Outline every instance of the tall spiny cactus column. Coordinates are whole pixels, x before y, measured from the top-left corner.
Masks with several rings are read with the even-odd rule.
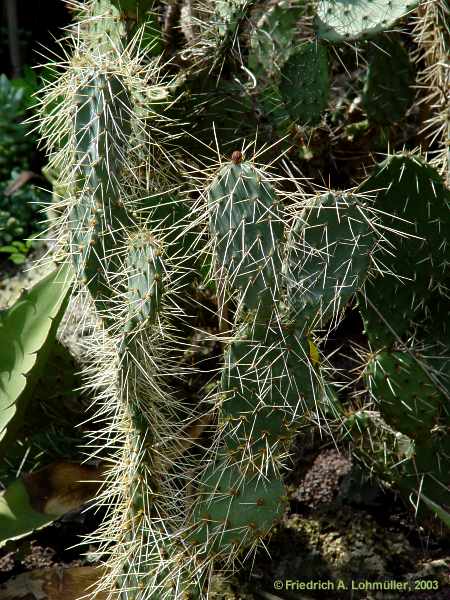
[[[185,426],[193,419],[190,411],[172,390],[167,380],[182,371],[172,361],[178,345],[171,323],[171,314],[182,312],[174,298],[188,271],[185,241],[190,233],[174,235],[174,229],[184,226],[173,213],[180,203],[167,197],[165,190],[176,186],[167,183],[165,165],[151,163],[155,155],[164,157],[164,145],[171,137],[160,125],[170,122],[152,102],[155,97],[160,105],[168,96],[167,87],[160,82],[160,67],[157,61],[141,62],[142,55],[132,43],[133,55],[124,47],[124,32],[118,11],[107,1],[88,2],[74,27],[75,53],[58,83],[51,86],[45,99],[43,128],[53,151],[52,162],[69,192],[60,204],[61,215],[58,230],[59,245],[75,266],[81,295],[88,291],[100,323],[87,351],[92,361],[86,372],[86,387],[96,395],[97,415],[102,425],[91,445],[92,453],[106,458],[110,465],[103,492],[96,502],[108,510],[104,522],[91,538],[99,547],[99,559],[106,564],[106,574],[98,585],[111,597],[130,600],[173,597],[173,572],[167,573],[167,565],[173,564],[173,532],[179,528],[184,515],[186,466],[179,458],[186,445]],[[171,254],[176,255],[176,270],[171,265]],[[137,109],[135,99],[147,101]]]
[[[74,125],[76,146],[78,198],[68,214],[70,252],[77,272],[95,300],[99,310],[106,311],[111,308],[106,301],[111,298],[115,285],[112,281],[120,268],[117,249],[124,244],[124,231],[132,225],[132,219],[124,204],[121,184],[123,165],[127,158],[124,154],[125,145],[131,134],[130,119],[131,106],[127,91],[120,76],[94,72],[88,74],[86,83],[78,88],[76,99],[76,111]]]

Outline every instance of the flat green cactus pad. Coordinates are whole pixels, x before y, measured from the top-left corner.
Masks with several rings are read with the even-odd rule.
[[[241,333],[242,339],[233,342],[227,354],[221,382],[221,390],[226,396],[222,406],[222,417],[227,423],[225,439],[227,445],[230,449],[245,448],[253,460],[269,444],[274,450],[274,456],[281,451],[292,436],[292,424],[297,423],[307,412],[315,409],[315,374],[309,359],[310,348],[307,339],[295,331],[284,330],[278,323],[273,325],[258,325],[255,330],[249,328]]]
[[[275,191],[267,179],[249,162],[239,164],[229,163],[223,167],[209,188],[208,203],[210,228],[214,241],[214,251],[217,258],[216,280],[230,292],[239,291],[243,302],[248,309],[257,309],[261,314],[270,315],[273,309],[274,300],[280,294],[280,281],[281,265],[280,246],[283,234],[283,227],[279,216]]]
[[[427,375],[426,372],[430,367],[420,358],[423,369],[412,356],[405,352],[383,352],[373,358],[369,363],[365,372],[371,394],[376,400],[385,421],[396,430],[415,440],[428,438],[432,428],[440,423],[442,418],[447,421],[450,416],[450,409],[446,400]]]
[[[206,544],[210,552],[225,553],[229,550],[243,549],[253,544],[266,535],[284,512],[284,486],[280,479],[259,473],[245,474],[236,465],[227,466],[220,462],[208,468],[201,480],[199,491],[200,500],[195,506],[192,521],[199,523],[189,537],[189,542],[197,544]]]
[[[414,82],[413,75],[413,69],[407,52],[400,42],[399,37],[385,36],[381,39],[377,39],[372,46],[369,53],[369,65],[362,97],[362,105],[368,116],[370,121],[387,125],[400,120],[404,117],[414,98],[414,91],[412,87]]]
[[[448,258],[448,237],[450,229],[450,192],[435,169],[416,156],[404,153],[389,157],[378,166],[373,174],[359,189],[366,193],[377,189],[376,206],[384,229],[383,251],[376,255],[386,275],[378,277],[366,285],[366,296],[360,295],[359,304],[369,339],[375,348],[391,345],[397,338],[408,334],[413,323],[420,323],[425,317],[428,300],[439,285],[449,275],[450,265]]]
[[[415,444],[415,453],[414,460],[406,463],[399,484],[401,489],[407,493],[413,490],[417,495],[416,502],[422,493],[434,502],[448,509],[450,505],[450,436],[446,435],[440,436],[437,434],[422,442]],[[420,499],[418,503],[420,507]]]
[[[318,37],[333,42],[349,40],[376,33],[390,29],[395,22],[417,6],[419,0],[319,0],[315,25]]]
[[[280,91],[284,101],[286,109],[293,121],[303,125],[315,125],[319,123],[323,112],[327,106],[330,87],[328,57],[326,46],[312,42],[303,45],[291,56],[284,65],[281,72]]]
[[[370,263],[370,256],[375,246],[376,238],[373,228],[374,217],[369,215],[364,206],[364,198],[357,195],[331,192],[317,198],[313,206],[308,208],[292,229],[288,241],[288,258],[286,270],[286,277],[290,304],[302,319],[309,320],[319,319],[325,321],[339,314],[352,295],[362,286],[368,274]]]

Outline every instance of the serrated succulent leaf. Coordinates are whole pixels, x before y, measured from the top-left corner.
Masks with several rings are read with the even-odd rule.
[[[68,266],[56,269],[19,298],[12,306],[1,314],[0,329],[0,448],[4,449],[21,426],[29,400],[32,396],[33,388],[44,369],[51,350],[55,342],[56,331],[63,316],[68,301],[72,279],[72,272]]]

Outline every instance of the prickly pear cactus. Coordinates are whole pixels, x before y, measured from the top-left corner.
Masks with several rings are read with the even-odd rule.
[[[300,47],[296,53],[291,55],[282,68],[281,73],[280,91],[287,110],[293,121],[306,125],[316,125],[320,120],[322,113],[327,106],[330,86],[329,79],[328,53],[325,46],[314,42],[311,42]]]
[[[372,189],[381,189],[377,196],[377,208],[385,213],[383,224],[387,229],[385,235],[386,239],[395,252],[390,251],[387,245],[381,259],[386,274],[384,286],[377,285],[377,279],[366,289],[365,296],[360,295],[360,308],[366,324],[366,331],[373,346],[392,344],[398,336],[403,337],[410,332],[415,323],[426,318],[428,302],[434,288],[438,289],[448,276],[447,245],[446,237],[450,226],[450,192],[445,187],[438,173],[418,156],[401,154],[386,158],[361,188],[362,192]],[[414,287],[405,284],[409,279],[414,281]]]
[[[315,199],[311,207],[307,207],[303,218],[298,220],[291,232],[288,242],[288,259],[286,265],[286,276],[290,305],[294,307],[299,318],[313,325],[315,319],[329,320],[339,316],[346,304],[354,294],[362,288],[371,266],[371,255],[374,251],[379,238],[376,234],[377,216],[367,205],[366,198],[362,195],[347,193],[340,194],[331,192]]]
[[[236,331],[226,351],[218,393],[219,412],[218,449],[210,465],[202,473],[199,480],[199,499],[194,502],[192,516],[194,523],[191,540],[199,551],[232,564],[243,550],[253,549],[283,514],[285,501],[284,487],[280,473],[296,428],[315,407],[319,376],[310,361],[308,340],[302,332],[297,332],[282,304],[282,256],[283,224],[278,207],[277,193],[265,173],[260,171],[250,161],[243,161],[241,153],[236,151],[229,163],[221,167],[208,189],[207,212],[215,259],[211,275],[224,290],[223,295],[237,293]]]
[[[58,81],[47,89],[42,104],[43,128],[57,185],[64,197],[55,203],[56,252],[75,266],[78,293],[87,298],[99,324],[91,342],[85,383],[98,409],[93,455],[100,452],[111,467],[97,504],[106,508],[104,524],[86,540],[95,543],[106,571],[97,589],[119,600],[207,598],[213,572],[230,572],[267,540],[286,509],[285,477],[298,428],[320,428],[322,436],[344,431],[358,457],[384,481],[420,501],[420,494],[445,511],[447,504],[449,338],[447,329],[433,323],[433,307],[445,316],[449,299],[448,246],[450,196],[440,175],[420,154],[403,149],[420,117],[414,103],[407,34],[364,40],[405,23],[413,5],[397,2],[339,1],[300,4],[289,0],[249,2],[245,0],[162,2],[159,13],[152,2],[93,0],[79,6],[72,34],[73,51]],[[358,332],[358,359],[345,380],[326,352],[350,315],[365,327]],[[352,384],[367,401],[365,410],[352,408]],[[374,167],[372,158],[382,145],[386,159]],[[348,139],[349,126],[362,131],[361,138]],[[347,160],[353,142],[357,159]],[[395,76],[384,77],[393,62]],[[156,26],[155,44],[147,39]],[[356,371],[357,383],[347,381]]]
[[[132,220],[123,203],[119,181],[121,177],[124,141],[131,135],[130,116],[130,106],[126,88],[119,77],[94,72],[85,84],[78,88],[75,101],[76,111],[74,126],[76,155],[79,161],[77,183],[79,191],[77,191],[78,200],[73,206],[68,216],[70,231],[70,251],[78,275],[87,285],[92,296],[102,302],[102,308],[107,309],[106,299],[111,296],[112,286],[109,278],[115,274],[120,268],[114,248],[125,242],[119,238],[124,230],[132,225]]]
[[[381,352],[370,359],[366,366],[365,375],[369,392],[373,398],[382,418],[390,430],[401,433],[404,445],[408,444],[408,453],[402,460],[398,460],[394,455],[381,457],[382,453],[372,455],[369,460],[374,468],[382,472],[385,478],[389,478],[413,502],[416,512],[422,514],[425,507],[423,497],[442,507],[448,508],[450,501],[450,495],[448,487],[448,460],[450,412],[448,405],[448,392],[433,375],[430,367],[420,353],[405,352]],[[381,446],[387,442],[386,435],[376,438],[375,445]]]
[[[407,52],[397,37],[392,35],[383,37],[374,41],[370,51],[371,55],[362,97],[362,104],[370,120],[376,122],[388,124],[393,121],[398,121],[404,118],[406,111],[411,105],[414,97],[413,88],[413,69]]]

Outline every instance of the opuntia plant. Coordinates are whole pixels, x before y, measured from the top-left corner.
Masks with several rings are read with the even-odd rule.
[[[232,573],[266,541],[287,508],[286,474],[295,437],[300,428],[313,428],[351,445],[355,456],[388,485],[396,486],[419,507],[448,522],[449,384],[449,327],[436,323],[436,314],[447,315],[450,306],[449,273],[450,192],[446,186],[442,134],[448,116],[440,86],[448,76],[446,2],[333,2],[185,0],[179,3],[93,0],[73,4],[75,19],[65,39],[66,60],[41,97],[40,126],[61,197],[52,207],[50,230],[55,235],[57,256],[73,267],[76,281],[74,293],[86,299],[85,312],[98,320],[91,338],[84,387],[92,396],[98,419],[90,450],[109,465],[96,505],[106,507],[104,522],[88,539],[105,569],[97,587],[113,599],[206,598],[213,573]],[[366,338],[352,378],[344,380],[328,352],[329,340],[351,312],[359,314]],[[350,131],[364,133],[355,141],[361,160],[347,165],[335,150],[336,140],[350,144]],[[209,364],[199,350],[198,335],[214,343],[217,352]],[[349,81],[346,64],[363,64],[360,82]],[[431,99],[413,82],[433,81]],[[417,147],[428,135],[430,161]],[[414,107],[415,94],[427,109],[424,117]],[[364,399],[364,410],[352,401],[355,395]]]

